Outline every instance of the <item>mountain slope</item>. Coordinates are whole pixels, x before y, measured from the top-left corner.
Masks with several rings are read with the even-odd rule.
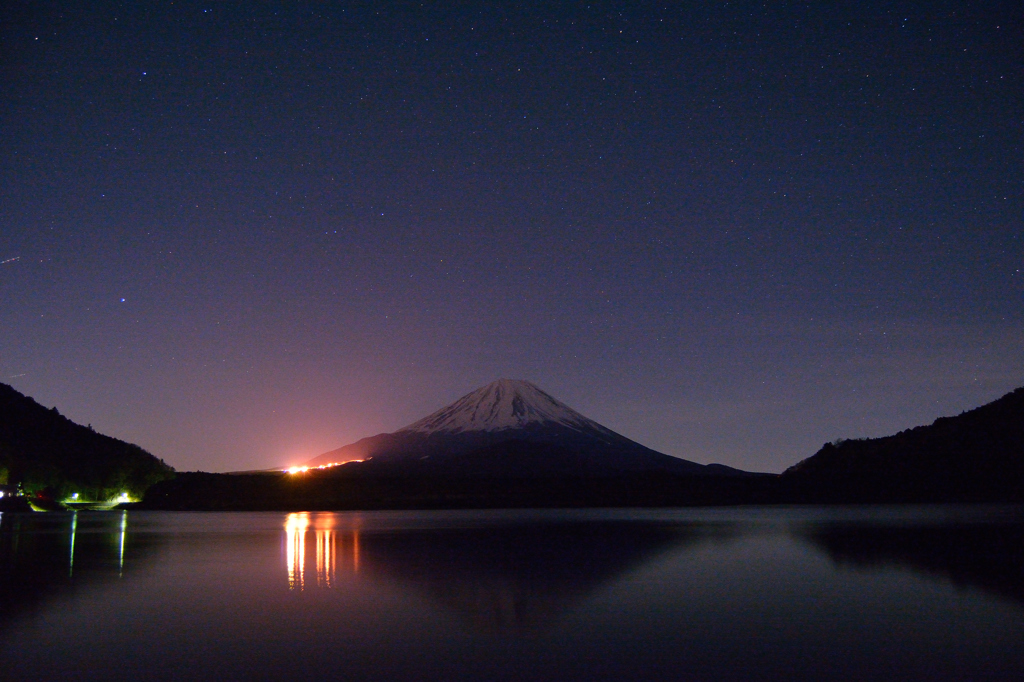
[[[808,499],[823,501],[931,501],[1024,500],[1024,388],[1020,388],[993,402],[957,416],[940,418],[930,425],[917,427],[883,438],[842,441],[824,446],[815,454],[782,473],[782,483],[800,489]]]
[[[393,433],[380,434],[324,454],[306,462],[307,466],[319,466],[358,460],[369,460],[359,467],[364,470],[400,474],[428,474],[510,476],[555,475],[610,475],[627,472],[660,471],[688,474],[712,474],[742,473],[725,467],[713,468],[666,455],[647,448],[587,418],[527,381],[500,379],[461,398],[450,405]]]
[[[475,431],[500,431],[523,428],[532,425],[556,424],[581,431],[588,431],[614,438],[617,434],[589,419],[549,395],[530,382],[505,379],[500,379],[466,395],[450,405],[414,423],[399,430],[399,432],[434,433],[461,433]]]
[[[82,499],[105,500],[124,492],[137,497],[152,484],[171,475],[173,470],[157,458],[135,445],[97,433],[90,428],[76,424],[59,414],[55,408],[48,409],[7,385],[0,383],[0,484],[19,485],[28,493],[45,491],[59,500],[77,491]]]

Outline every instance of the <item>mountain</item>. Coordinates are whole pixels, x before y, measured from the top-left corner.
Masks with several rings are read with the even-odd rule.
[[[158,481],[173,475],[173,469],[138,446],[95,432],[92,428],[76,424],[58,413],[56,408],[48,409],[6,384],[0,384],[0,485],[19,486],[27,493],[42,493],[59,500],[78,492],[80,500],[108,500],[126,492],[132,497],[141,497],[146,488]]]
[[[817,453],[786,470],[781,477],[782,484],[804,501],[832,502],[916,502],[995,501],[1024,501],[1024,388],[1020,388],[993,402],[953,417],[940,418],[931,424],[903,431],[895,435],[881,438],[838,441],[824,445]]]
[[[739,474],[744,473],[721,465],[702,465],[660,453],[639,444],[582,415],[527,381],[500,379],[464,396],[450,405],[393,433],[380,434],[323,454],[305,463],[310,467],[339,464],[362,459],[361,470],[385,473],[508,476],[565,475],[598,476],[645,472],[669,472],[679,474]]]

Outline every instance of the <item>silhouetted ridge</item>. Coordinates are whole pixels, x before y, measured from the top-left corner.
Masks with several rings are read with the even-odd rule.
[[[1020,388],[993,402],[953,417],[939,418],[929,425],[917,427],[883,438],[838,441],[824,445],[816,454],[785,471],[782,476],[783,482],[799,488],[807,499],[825,501],[1011,501],[1024,500],[1024,388]]]
[[[59,414],[56,408],[48,409],[5,384],[0,384],[0,484],[19,485],[28,493],[43,492],[59,500],[77,491],[82,499],[104,500],[113,498],[123,491],[138,497],[151,485],[173,474],[170,467],[138,446],[95,432],[89,427],[78,425]]]

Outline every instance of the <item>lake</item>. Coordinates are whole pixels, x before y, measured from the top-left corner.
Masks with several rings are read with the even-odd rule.
[[[185,679],[506,680],[983,680],[1024,679],[1024,510],[1018,507],[854,507],[846,508],[767,508],[327,513],[235,513],[103,512],[1,514],[0,524],[0,676],[9,679],[181,680]]]

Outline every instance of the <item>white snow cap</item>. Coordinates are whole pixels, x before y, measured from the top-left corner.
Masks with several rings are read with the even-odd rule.
[[[406,432],[432,433],[437,432],[456,433],[474,431],[498,431],[523,427],[530,424],[557,423],[577,430],[586,429],[607,432],[606,428],[589,419],[552,397],[530,382],[521,380],[499,379],[465,396],[448,406],[400,430]]]

